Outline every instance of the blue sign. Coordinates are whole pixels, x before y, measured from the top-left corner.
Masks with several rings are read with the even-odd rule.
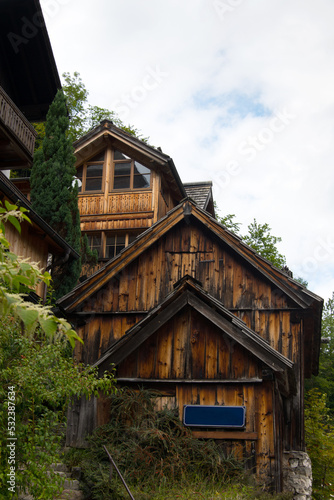
[[[183,422],[185,426],[194,427],[204,427],[227,428],[245,428],[245,420],[246,408],[243,406],[225,406],[189,405],[185,405],[184,408]]]

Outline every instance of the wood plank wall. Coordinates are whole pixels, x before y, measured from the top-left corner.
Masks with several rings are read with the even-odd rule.
[[[291,301],[253,269],[245,263],[226,246],[196,225],[182,222],[140,255],[81,308],[92,316],[86,325],[80,327],[79,332],[85,342],[84,351],[77,354],[86,362],[94,362],[113,341],[123,336],[127,330],[144,316],[143,312],[148,311],[163,300],[179,279],[188,274],[200,281],[205,289],[271,344],[276,349],[294,362],[298,388],[300,380],[300,340],[303,326],[302,319],[291,321],[291,314],[295,314],[295,308]],[[184,367],[181,354],[186,338],[180,335],[187,320],[182,316],[165,330],[159,341],[159,334],[154,343],[147,342],[138,355],[134,354],[127,359],[129,370],[126,374],[145,378],[156,377],[166,380],[170,377],[225,377],[228,373],[234,378],[243,377],[248,370],[248,376],[257,376],[257,369],[236,346],[230,355],[217,334],[212,335],[212,343],[207,343],[210,328],[207,333],[202,323],[200,329],[194,327],[192,336],[196,339],[190,350],[193,354],[198,349],[197,361],[202,354],[202,364]],[[291,400],[284,402],[289,427],[284,430],[285,447],[295,449],[301,446],[300,429],[302,425],[300,392]],[[259,407],[269,411],[272,419],[273,403],[270,389],[267,400],[262,393],[255,396]],[[256,454],[267,458],[272,453],[273,443],[269,442],[263,450]],[[258,431],[269,436],[268,424],[262,424]],[[193,313],[193,326],[199,321]],[[99,315],[98,313],[114,313],[114,315]],[[196,331],[201,329],[201,335],[196,337]],[[125,374],[120,366],[119,374]],[[270,439],[274,439],[274,433],[270,433]],[[266,404],[272,406],[266,409]],[[264,458],[262,463],[268,463]]]
[[[46,268],[49,249],[46,241],[43,234],[38,234],[38,229],[34,230],[26,221],[21,224],[21,235],[10,223],[6,224],[6,237],[10,243],[10,250],[17,255],[25,259],[29,258],[31,262],[37,263],[40,269],[44,271]],[[36,292],[40,297],[44,296],[45,285],[41,282],[36,288]]]

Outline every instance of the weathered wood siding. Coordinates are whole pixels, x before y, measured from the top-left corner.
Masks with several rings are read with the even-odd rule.
[[[250,355],[247,351],[226,335],[222,335],[221,330],[207,321],[196,311],[188,307],[179,312],[153,335],[146,340],[138,349],[118,366],[117,374],[119,378],[126,377],[167,380],[172,379],[207,380],[254,379],[262,377],[262,370],[257,360]]]
[[[44,232],[39,235],[37,227],[34,231],[29,223],[23,222],[21,225],[21,235],[10,223],[6,224],[6,237],[10,244],[10,250],[17,255],[25,259],[29,257],[30,261],[38,264],[40,269],[44,271],[46,268],[49,249]],[[43,298],[45,285],[41,283],[36,288],[36,293]]]

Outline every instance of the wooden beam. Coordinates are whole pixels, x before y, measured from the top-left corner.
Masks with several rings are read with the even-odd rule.
[[[258,440],[258,433],[256,432],[229,431],[205,431],[199,430],[201,431],[192,431],[193,438],[212,439],[217,439],[238,440]]]
[[[5,160],[0,162],[0,170],[21,169],[26,169],[30,168],[30,164],[26,161],[22,160],[9,160],[7,161]]]
[[[132,378],[126,378],[122,377],[120,378],[116,377],[117,382],[126,383],[156,383],[191,384],[246,384],[260,383],[264,380],[260,378],[241,379],[243,378],[237,379],[154,379]]]

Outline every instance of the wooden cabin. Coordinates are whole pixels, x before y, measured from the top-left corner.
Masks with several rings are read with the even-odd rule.
[[[35,142],[37,134],[30,121],[44,121],[49,107],[60,85],[59,78],[42,13],[39,0],[3,0],[0,4],[0,50],[1,54],[0,63],[0,199],[3,204],[6,199],[13,204],[18,204],[29,210],[28,215],[32,223],[23,222],[20,235],[10,223],[6,227],[6,236],[10,243],[12,251],[22,257],[38,263],[43,270],[68,259],[79,258],[78,253],[59,236],[32,208],[28,200],[18,187],[29,193],[29,182],[22,182],[16,186],[9,178],[9,172],[14,169],[30,169],[32,165]],[[46,291],[44,284],[40,284],[35,291],[43,299]],[[29,29],[25,29],[29,23]]]
[[[118,385],[156,389],[161,394],[160,405],[178,409],[179,416],[198,438],[213,438],[221,441],[240,458],[244,458],[262,483],[279,492],[284,487],[282,470],[283,452],[304,449],[303,379],[318,372],[322,300],[282,271],[275,268],[214,219],[211,185],[182,185],[170,158],[116,128],[109,122],[104,122],[76,144],[78,175],[82,183],[80,198],[82,229],[90,234],[101,232],[100,252],[105,260],[95,272],[57,303],[63,312],[73,323],[85,344],[76,346],[75,356],[82,362],[98,366],[101,374],[115,365]],[[85,435],[109,420],[108,400],[79,401],[70,411],[66,443],[71,446],[85,446]],[[133,241],[127,240],[117,251],[109,252],[108,235],[119,234],[138,235]],[[217,411],[226,413],[217,420]],[[139,183],[135,178],[136,174],[143,176]],[[100,188],[89,193],[91,185]]]

